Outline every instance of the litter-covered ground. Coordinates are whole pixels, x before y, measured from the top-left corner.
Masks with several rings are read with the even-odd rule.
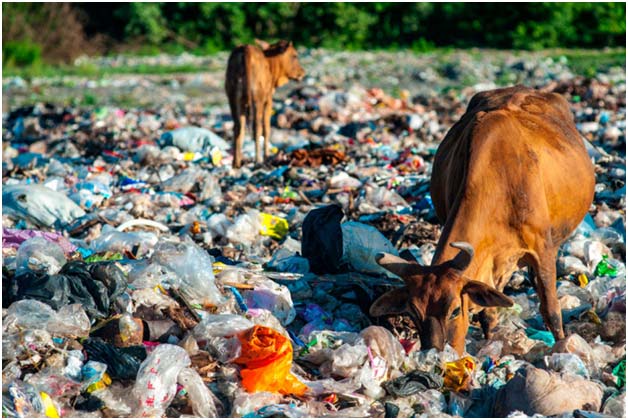
[[[112,76],[101,80],[4,78],[2,225],[3,229],[3,417],[458,417],[554,416],[565,417],[625,417],[626,296],[625,265],[626,89],[624,68],[604,68],[592,79],[573,74],[568,61],[507,53],[457,54],[435,65],[424,57],[381,53],[330,53],[313,50],[301,61],[309,76],[302,85],[290,84],[278,92],[272,123],[273,156],[264,166],[253,166],[254,142],[245,141],[246,167],[232,170],[230,144],[232,123],[221,85],[224,69],[214,63],[214,73],[171,76]],[[500,324],[492,340],[485,340],[477,322],[468,329],[466,352],[423,350],[408,318],[371,319],[367,312],[374,299],[401,282],[374,262],[375,253],[410,251],[418,261],[429,265],[440,230],[429,195],[430,166],[439,143],[475,93],[514,82],[561,93],[569,102],[596,168],[597,184],[593,206],[577,230],[562,247],[558,261],[558,292],[567,339],[557,343],[541,322],[536,294],[525,271],[516,272],[505,291],[517,304],[500,312]],[[96,96],[98,105],[68,105],[68,96]],[[141,107],[123,105],[119,93],[134,97]],[[99,66],[115,66],[114,59],[98,61]],[[33,101],[48,96],[49,103]]]

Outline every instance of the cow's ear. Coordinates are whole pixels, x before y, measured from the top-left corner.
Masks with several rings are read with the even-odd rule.
[[[369,312],[371,316],[376,317],[387,315],[393,315],[405,313],[408,311],[408,290],[405,286],[386,293],[379,297],[371,306]]]
[[[467,280],[461,291],[469,296],[470,300],[479,305],[485,307],[510,307],[515,303],[512,299],[496,289],[481,282],[473,280]]]
[[[255,43],[263,50],[267,50],[270,46],[271,45],[267,42],[259,39],[255,39]]]

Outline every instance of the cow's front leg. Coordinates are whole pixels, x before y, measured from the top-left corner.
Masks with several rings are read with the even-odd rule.
[[[483,332],[486,339],[489,340],[493,337],[493,331],[498,323],[498,317],[497,308],[493,307],[487,307],[482,310],[479,314],[479,321]]]
[[[557,340],[565,338],[562,323],[562,318],[561,309],[557,298],[556,281],[556,259],[557,251],[554,249],[538,253],[539,259],[533,268],[535,276],[534,283],[540,303],[540,311],[546,326],[547,326]]]

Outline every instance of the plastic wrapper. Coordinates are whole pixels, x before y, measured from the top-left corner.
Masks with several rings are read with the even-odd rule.
[[[184,387],[188,395],[194,415],[203,418],[214,418],[218,416],[217,410],[214,402],[214,398],[211,392],[204,383],[199,375],[194,369],[188,368],[182,368],[178,375],[177,382]]]
[[[2,228],[2,248],[13,248],[18,249],[22,243],[32,238],[39,237],[57,245],[61,248],[66,255],[70,255],[77,250],[77,247],[62,235],[57,233],[51,232],[32,230],[21,230]]]
[[[225,299],[219,291],[216,285],[212,267],[212,262],[209,254],[193,243],[171,243],[165,242],[158,245],[155,249],[155,253],[152,258],[156,262],[162,265],[176,274],[176,278],[172,280],[172,285],[178,288],[182,295],[188,299],[191,303],[197,303],[203,305],[211,305],[215,306],[223,303]]]
[[[161,344],[141,363],[132,392],[138,406],[134,415],[141,417],[160,417],[164,414],[166,409],[175,396],[177,386],[177,378],[183,368],[188,367],[192,362],[183,348],[168,344]]]
[[[262,391],[277,392],[283,394],[289,394],[302,395],[307,391],[307,387],[294,376],[290,371],[292,364],[292,346],[289,339],[269,328],[260,326],[256,326],[237,335],[243,348],[241,354],[234,362],[242,366],[241,372],[242,386],[249,392],[258,392]]]

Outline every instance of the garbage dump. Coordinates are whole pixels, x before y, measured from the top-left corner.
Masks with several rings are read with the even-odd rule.
[[[5,417],[343,417],[625,417],[626,299],[625,251],[626,141],[625,69],[606,68],[590,79],[573,73],[567,60],[497,53],[476,56],[454,53],[446,73],[428,56],[410,60],[390,53],[331,53],[313,49],[301,60],[309,75],[302,84],[290,84],[280,90],[273,117],[272,157],[262,166],[253,166],[254,144],[245,140],[245,166],[232,170],[230,113],[220,86],[212,77],[188,75],[171,84],[166,76],[140,79],[110,76],[100,81],[2,80],[12,101],[3,117],[3,235],[2,412]],[[526,270],[514,272],[505,292],[516,304],[499,310],[500,323],[489,340],[484,337],[478,320],[472,320],[463,355],[447,345],[443,351],[423,348],[411,320],[404,315],[370,318],[369,307],[380,295],[401,285],[401,280],[377,265],[374,256],[381,251],[430,264],[441,230],[429,193],[433,157],[440,142],[476,92],[515,82],[557,93],[567,98],[596,170],[595,200],[588,214],[560,251],[557,262],[557,291],[567,338],[556,341],[541,319],[538,295]],[[88,88],[102,96],[102,106],[63,105],[60,98]],[[127,89],[135,83],[144,105],[117,104],[115,90]],[[59,103],[28,103],[30,90],[51,89]],[[211,93],[200,101],[189,93],[195,89]]]

